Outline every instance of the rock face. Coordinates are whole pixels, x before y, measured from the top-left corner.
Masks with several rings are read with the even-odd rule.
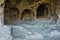
[[[6,21],[4,23],[8,24],[9,23],[11,24],[14,21],[15,22],[17,20],[18,22],[20,21],[31,21],[31,20],[34,20],[38,18],[51,18],[51,16],[53,16],[54,14],[56,14],[56,13],[59,14],[58,12],[56,12],[57,11],[57,8],[59,9],[57,5],[57,8],[56,8],[56,5],[54,0],[17,0],[17,1],[16,0],[7,0],[5,1],[5,9],[4,9],[5,11],[4,11],[5,13],[4,13],[4,20]],[[18,1],[20,1],[18,2]],[[19,2],[21,2],[19,3]],[[18,2],[18,3],[17,2]],[[54,19],[54,18],[53,19]],[[56,18],[55,18],[56,19]],[[18,21],[19,20],[19,21]]]
[[[33,1],[33,0],[21,0],[20,3],[16,4],[17,1],[16,0],[10,0],[8,1],[6,0],[6,2],[5,2],[5,16],[4,17],[5,17],[5,22],[9,22],[9,21],[12,22],[15,19],[16,20],[17,19],[17,20],[24,20],[24,21],[26,20],[27,22],[28,20],[31,21],[31,20],[34,20],[37,19],[37,16],[41,17],[42,14],[42,17],[48,17],[50,15],[51,16],[51,10],[50,9],[51,9],[50,5],[53,5],[50,3],[50,0],[46,0],[46,1],[45,0],[35,0]],[[11,20],[12,18],[13,20]],[[10,10],[10,9],[12,9]],[[14,9],[14,11],[13,10]],[[43,10],[41,11],[41,10]],[[16,13],[18,13],[16,14]],[[39,14],[39,13],[41,13]],[[18,16],[16,17],[16,16]],[[12,11],[11,10],[12,10]],[[49,13],[49,14],[48,13]],[[16,15],[15,14],[16,14]],[[17,15],[18,14],[18,15]],[[17,18],[18,18],[18,19]]]

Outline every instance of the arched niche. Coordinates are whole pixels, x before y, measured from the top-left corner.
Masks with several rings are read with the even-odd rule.
[[[49,7],[48,3],[43,3],[39,5],[37,9],[37,15],[36,13],[37,18],[43,17],[47,17],[49,12],[49,10],[48,5]]]
[[[34,18],[34,12],[33,11],[29,9],[25,9],[22,13],[21,16],[21,20],[24,20],[27,21],[25,20],[30,21]]]
[[[5,19],[4,17],[4,23],[8,24],[13,22],[19,19],[19,9],[15,7],[11,7],[7,13],[5,11],[6,15],[4,15]]]
[[[19,13],[20,13],[19,9],[15,6],[20,3],[21,0],[5,0],[5,4],[4,11],[4,24],[8,24],[13,22],[17,20],[19,20]],[[13,5],[13,3],[14,3],[14,4]]]

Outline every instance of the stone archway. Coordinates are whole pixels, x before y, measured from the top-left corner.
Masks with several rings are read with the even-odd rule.
[[[5,0],[5,4],[4,13],[4,24],[9,24],[17,20],[19,20],[19,13],[20,13],[18,8],[17,8],[15,4],[17,3],[15,1],[17,0]],[[11,2],[14,1],[14,4]],[[21,2],[19,0],[17,1]]]
[[[49,6],[47,4],[49,3],[43,3],[39,5],[37,9],[37,18],[44,17],[48,16],[48,11],[49,11],[47,6]]]
[[[22,13],[21,16],[21,20],[27,21],[31,21],[34,17],[34,12],[33,11],[29,9],[25,9]]]
[[[15,7],[11,7],[7,13],[5,13],[7,14],[3,16],[6,17],[4,19],[4,23],[8,24],[13,22],[19,19],[19,10]]]
[[[10,19],[15,20],[19,18],[19,10],[15,7],[13,7],[9,9],[9,15]]]

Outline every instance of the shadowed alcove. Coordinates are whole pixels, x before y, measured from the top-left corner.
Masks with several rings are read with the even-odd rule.
[[[21,20],[25,20],[29,21],[30,20],[31,21],[32,20],[34,16],[34,12],[33,11],[29,9],[25,9],[22,13],[21,16]]]
[[[4,13],[4,24],[7,24],[12,23],[17,20],[19,19],[19,12],[20,14],[19,9],[15,6],[19,3],[17,2],[20,2],[20,0],[5,0],[5,4]],[[13,5],[13,3],[14,3],[14,4]]]
[[[37,18],[44,17],[48,15],[48,10],[47,3],[43,3],[39,5],[37,9]]]
[[[9,23],[8,24],[13,22],[17,20],[18,20],[19,16],[19,10],[15,7],[11,7],[13,8],[10,8],[8,12],[5,16],[5,23]],[[6,15],[7,15],[7,16],[6,17]]]

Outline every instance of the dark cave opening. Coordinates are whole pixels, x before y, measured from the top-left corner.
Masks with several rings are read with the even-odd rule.
[[[46,5],[44,4],[40,4],[37,9],[37,18],[47,16],[48,14],[48,9]]]
[[[32,20],[34,16],[34,12],[33,11],[29,9],[25,9],[22,13],[21,16],[21,20],[26,20],[29,21],[27,20],[31,21]]]
[[[4,13],[4,24],[8,24],[14,22],[12,21],[18,20],[19,16],[19,12],[20,13],[18,8],[17,7],[13,5],[12,7],[11,4],[11,0],[5,0],[5,4]]]

